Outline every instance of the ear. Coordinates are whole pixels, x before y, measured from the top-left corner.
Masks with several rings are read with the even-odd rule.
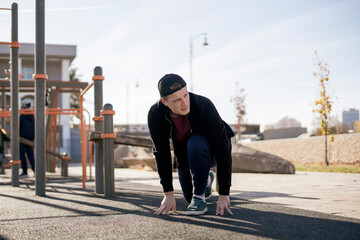
[[[159,100],[166,106],[168,106],[168,103],[162,98]]]

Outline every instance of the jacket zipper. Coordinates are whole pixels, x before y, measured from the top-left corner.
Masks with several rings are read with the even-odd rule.
[[[175,152],[174,139],[173,141],[172,133],[173,125],[170,119],[168,119],[166,115],[165,114],[165,118],[168,122],[169,120],[170,125],[170,136],[174,152]]]
[[[191,135],[193,135],[193,132],[190,124],[188,119],[188,115],[186,115],[186,118],[188,125],[189,126]]]

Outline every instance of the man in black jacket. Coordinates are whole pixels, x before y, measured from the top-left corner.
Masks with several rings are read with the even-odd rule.
[[[230,139],[234,134],[230,127],[222,120],[212,102],[208,98],[187,92],[186,82],[179,75],[173,74],[167,74],[158,82],[158,89],[160,93],[161,99],[150,108],[148,115],[148,124],[150,132],[154,145],[154,154],[156,158],[157,167],[163,189],[165,195],[160,207],[154,214],[167,214],[171,209],[176,213],[176,205],[172,180],[172,160],[170,148],[170,139],[174,149],[174,165],[178,170],[179,179],[185,199],[190,203],[186,212],[189,215],[198,215],[203,214],[207,211],[206,200],[211,194],[211,186],[214,179],[214,173],[209,169],[217,164],[217,173],[219,188],[219,195],[217,204],[216,215],[223,215],[225,209],[231,215],[229,194],[231,183],[231,168],[232,164],[231,151],[231,143]]]

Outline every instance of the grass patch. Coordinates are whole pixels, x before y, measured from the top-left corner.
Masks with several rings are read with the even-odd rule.
[[[331,164],[328,166],[322,163],[320,164],[301,164],[295,163],[294,166],[295,164],[296,171],[301,171],[320,172],[329,172],[348,173],[360,173],[360,165],[347,165],[335,164]]]

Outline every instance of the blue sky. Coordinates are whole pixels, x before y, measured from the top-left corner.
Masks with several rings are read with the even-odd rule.
[[[245,90],[247,111],[246,119],[248,123],[260,124],[263,130],[265,125],[273,124],[285,116],[297,119],[304,127],[313,128],[313,103],[318,96],[317,82],[313,75],[314,50],[317,50],[321,58],[328,63],[330,71],[329,92],[334,101],[333,115],[341,120],[341,112],[351,107],[360,108],[360,2],[356,0],[315,0],[311,1],[285,0],[200,0],[196,1],[186,0],[153,0],[116,1],[106,0],[99,1],[91,0],[46,0],[46,42],[53,44],[77,44],[77,57],[73,64],[78,70],[82,81],[91,82],[94,67],[98,65],[103,67],[104,77],[104,103],[112,103],[116,112],[114,123],[127,123],[127,114],[130,123],[146,123],[148,109],[159,98],[156,86],[158,81],[164,74],[172,72],[180,74],[189,83],[189,38],[205,31],[208,36],[209,48],[202,48],[203,40],[201,36],[194,40],[193,74],[194,82],[194,92],[208,97],[213,101],[224,120],[230,123],[235,123],[235,109],[229,98],[235,95],[237,81]],[[35,1],[23,0],[19,2],[19,41],[24,42],[35,42]],[[8,14],[0,13],[1,41],[9,40],[10,32],[10,19]],[[91,90],[86,97],[86,108],[93,112],[93,96]],[[12,1],[2,0],[0,7],[9,7]],[[127,97],[127,85],[129,90],[131,96]]]

